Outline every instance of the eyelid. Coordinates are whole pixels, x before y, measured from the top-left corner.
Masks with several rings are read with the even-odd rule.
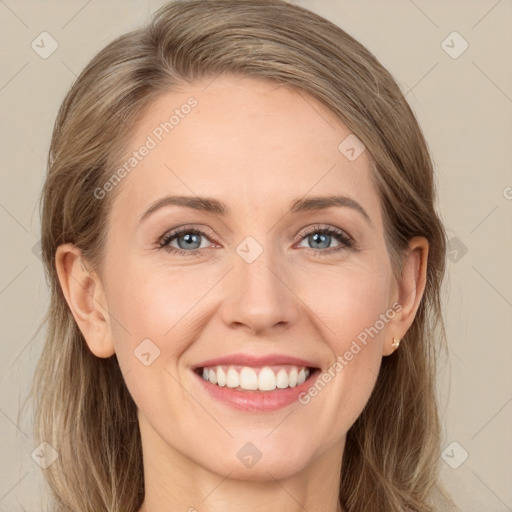
[[[213,244],[214,239],[216,238],[213,231],[210,227],[205,225],[201,225],[201,227],[197,227],[197,225],[190,224],[185,224],[174,228],[169,230],[162,236],[158,240],[160,245],[164,244],[166,240],[170,238],[174,238],[178,236],[183,233],[194,232],[209,239]]]
[[[351,244],[355,244],[355,240],[349,233],[342,229],[331,225],[315,224],[302,229],[298,234],[299,239],[302,240],[306,236],[314,232],[321,231],[326,231],[332,234],[337,234],[347,239]]]

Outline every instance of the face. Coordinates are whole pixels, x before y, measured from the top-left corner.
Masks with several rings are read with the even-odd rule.
[[[385,243],[379,196],[371,180],[369,160],[365,151],[356,158],[342,143],[351,132],[311,97],[263,80],[223,76],[163,96],[152,105],[136,128],[126,160],[138,159],[116,187],[110,216],[102,283],[108,305],[111,339],[129,390],[138,408],[143,444],[167,460],[183,460],[219,474],[248,479],[289,476],[327,457],[341,458],[346,432],[358,417],[372,392],[385,348],[393,334],[392,306],[398,295]],[[308,201],[313,198],[338,198],[330,202]]]

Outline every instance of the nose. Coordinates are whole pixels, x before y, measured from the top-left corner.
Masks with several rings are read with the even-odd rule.
[[[285,329],[293,325],[299,316],[301,303],[290,277],[291,273],[285,268],[286,262],[279,259],[278,255],[268,249],[264,249],[254,262],[249,263],[235,253],[234,262],[235,267],[230,273],[229,282],[225,290],[225,298],[221,307],[221,315],[224,322],[228,327],[247,331],[253,334],[263,335],[269,333],[277,328]]]

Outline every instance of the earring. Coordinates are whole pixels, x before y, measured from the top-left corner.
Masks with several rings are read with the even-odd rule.
[[[399,338],[395,338],[394,336],[393,340],[393,344],[391,346],[396,349],[397,347],[398,349],[401,340]]]

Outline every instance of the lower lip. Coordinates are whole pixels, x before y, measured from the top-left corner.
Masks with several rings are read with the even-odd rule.
[[[309,378],[302,384],[292,388],[277,389],[270,391],[241,391],[225,386],[219,386],[205,380],[193,370],[193,373],[201,382],[207,392],[215,398],[239,410],[251,412],[266,412],[278,410],[298,401],[298,396],[310,387],[320,372],[320,369],[312,370]]]

